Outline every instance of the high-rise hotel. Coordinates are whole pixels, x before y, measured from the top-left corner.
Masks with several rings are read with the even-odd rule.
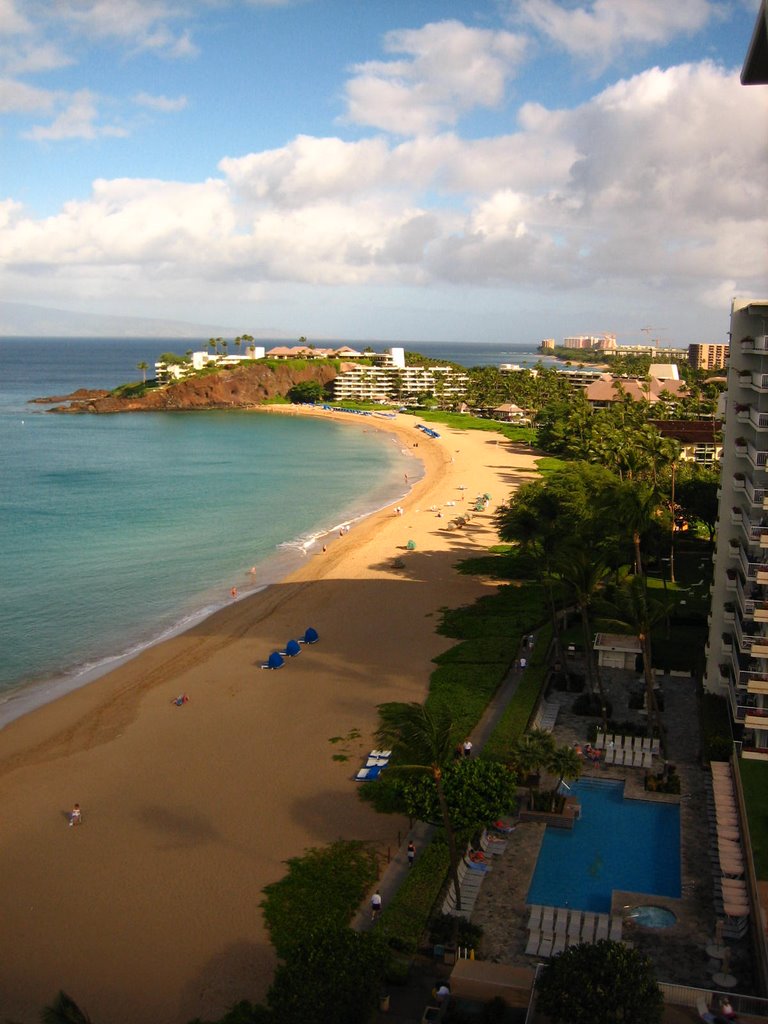
[[[705,689],[723,694],[729,699],[736,738],[742,738],[742,756],[768,760],[768,301],[736,298],[732,302],[730,355],[722,463],[720,504],[705,682]]]

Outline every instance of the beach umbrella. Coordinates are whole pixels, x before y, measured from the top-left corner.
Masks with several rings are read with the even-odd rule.
[[[415,550],[416,546],[416,542],[412,539],[409,539],[406,546],[408,550]]]
[[[319,636],[316,630],[312,627],[308,627],[305,632],[302,642],[308,644],[316,643],[319,639]]]
[[[294,639],[290,639],[285,646],[285,651],[281,653],[290,657],[294,657],[298,655],[301,649],[298,641]]]
[[[274,650],[270,655],[267,661],[267,664],[270,669],[278,669],[282,667],[284,663],[284,659],[280,653]]]

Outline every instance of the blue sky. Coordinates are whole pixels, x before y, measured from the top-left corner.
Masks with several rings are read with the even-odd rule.
[[[612,331],[624,344],[642,340],[640,326],[655,325],[668,343],[724,339],[732,295],[768,295],[766,132],[768,88],[740,86],[738,76],[755,21],[757,0],[59,0],[0,0],[0,144],[0,268],[3,299],[77,312],[160,318],[317,337],[534,342],[545,336]]]

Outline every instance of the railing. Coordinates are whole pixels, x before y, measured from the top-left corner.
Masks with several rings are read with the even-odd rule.
[[[753,444],[749,443],[747,449],[748,456],[753,468],[758,469],[764,468],[768,462],[768,452],[757,449]],[[766,385],[768,388],[768,375],[763,375],[767,383]]]
[[[756,657],[768,657],[768,637],[761,634],[748,634],[743,631],[743,626],[740,619],[737,615],[733,624],[733,630],[741,650],[745,653],[751,653],[754,651]]]
[[[768,563],[764,562],[756,562],[750,561],[743,547],[739,548],[739,560],[742,568],[747,579],[755,581],[762,584],[768,583]]]
[[[749,421],[756,430],[768,430],[768,413],[763,413],[759,412],[752,407],[749,408]]]
[[[751,668],[750,667],[744,668],[738,652],[732,647],[731,654],[731,665],[733,672],[734,683],[735,687],[748,690],[751,683],[763,683],[768,684],[768,672],[764,671],[757,667]]]
[[[666,1004],[694,1008],[696,1008],[702,997],[708,1004],[713,993],[719,991],[715,989],[704,989],[686,985],[662,982],[658,982]],[[728,992],[728,997],[737,1015],[744,1015],[760,1017],[768,1016],[768,999]]]

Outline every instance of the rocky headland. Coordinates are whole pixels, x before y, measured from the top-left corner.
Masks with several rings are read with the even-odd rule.
[[[148,411],[182,411],[218,409],[249,408],[285,397],[296,385],[309,381],[316,381],[324,386],[334,380],[339,371],[336,365],[327,362],[308,365],[256,362],[223,369],[160,386],[138,387],[113,391],[80,389],[68,395],[37,398],[32,403],[52,405],[48,412],[78,414],[82,413],[103,414]]]

